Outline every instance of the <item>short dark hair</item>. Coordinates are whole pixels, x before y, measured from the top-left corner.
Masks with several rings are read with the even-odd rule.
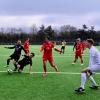
[[[50,37],[49,36],[45,36],[45,40],[46,39],[50,40]]]
[[[87,42],[93,45],[94,44],[94,40],[92,39],[87,39]]]
[[[34,55],[35,57],[35,53],[31,53],[33,57]]]

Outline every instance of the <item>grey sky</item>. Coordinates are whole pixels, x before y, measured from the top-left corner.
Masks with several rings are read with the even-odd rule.
[[[28,26],[31,26],[33,24],[46,24],[59,25],[59,26],[63,24],[69,24],[73,25],[80,26],[80,25],[85,23],[89,25],[94,24],[98,29],[100,25],[99,16],[100,18],[100,0],[0,0],[0,22],[1,20],[0,27],[1,25],[4,26],[25,26],[23,25],[28,24]],[[31,21],[31,20],[35,20],[36,21]],[[6,18],[6,22],[5,20]],[[9,25],[8,23],[9,21]]]

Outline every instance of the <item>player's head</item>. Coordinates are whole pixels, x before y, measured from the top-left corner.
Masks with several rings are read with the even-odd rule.
[[[35,55],[35,53],[31,53],[30,56],[30,57],[34,57]]]
[[[53,44],[56,45],[56,41],[52,41]]]
[[[29,37],[28,39],[27,37],[27,41],[30,41]]]
[[[49,36],[45,37],[45,42],[48,42],[49,41],[49,37],[47,37]]]
[[[81,41],[81,39],[79,37],[77,40],[76,38],[76,43],[80,43]]]
[[[21,44],[21,40],[19,40],[18,39],[17,44]]]
[[[86,47],[89,48],[93,45],[94,45],[94,40],[92,39],[87,39],[86,42]]]

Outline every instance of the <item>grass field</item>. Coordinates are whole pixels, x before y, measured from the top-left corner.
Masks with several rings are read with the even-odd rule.
[[[7,72],[1,72],[1,71],[5,71],[8,70],[3,67],[4,66],[6,65],[6,60],[12,52],[14,50],[5,49],[4,46],[0,46],[0,95],[0,100],[99,100],[100,96],[100,90],[94,91],[89,89],[89,81],[87,82],[86,89],[86,93],[82,94],[75,94],[74,89],[78,87],[80,84],[80,75],[78,74],[62,74],[54,73],[48,74],[46,78],[43,78],[43,75],[38,73],[35,73],[31,75],[27,73],[23,73],[19,74],[20,73],[15,73],[11,75],[8,75]],[[80,66],[80,61],[75,65],[70,64],[72,63],[74,58],[74,54],[72,50],[72,46],[68,46],[66,50],[66,53],[61,55],[59,53],[53,52],[54,56],[55,63],[57,64],[60,71],[61,72],[76,73],[80,73],[80,71],[84,68],[88,66],[88,50],[85,51],[84,56],[84,66]],[[36,55],[34,59],[33,60],[33,66],[32,71],[35,72],[43,72],[42,59],[42,55],[39,51],[40,46],[33,45],[32,47],[31,45],[31,51],[35,52]],[[100,75],[98,74],[97,74],[94,76],[95,78],[99,85],[100,83]],[[53,68],[52,69],[48,63],[48,72],[55,72]],[[25,72],[29,72],[29,68],[27,65],[24,70]],[[14,65],[10,64],[11,68],[13,68],[13,66]],[[100,50],[100,47],[97,48]],[[60,48],[59,46],[56,47]]]

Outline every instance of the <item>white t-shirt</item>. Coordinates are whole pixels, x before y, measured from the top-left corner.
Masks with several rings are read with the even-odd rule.
[[[93,46],[90,48],[89,54],[90,53],[89,66],[90,67],[94,65],[100,65],[100,53],[98,49]]]

